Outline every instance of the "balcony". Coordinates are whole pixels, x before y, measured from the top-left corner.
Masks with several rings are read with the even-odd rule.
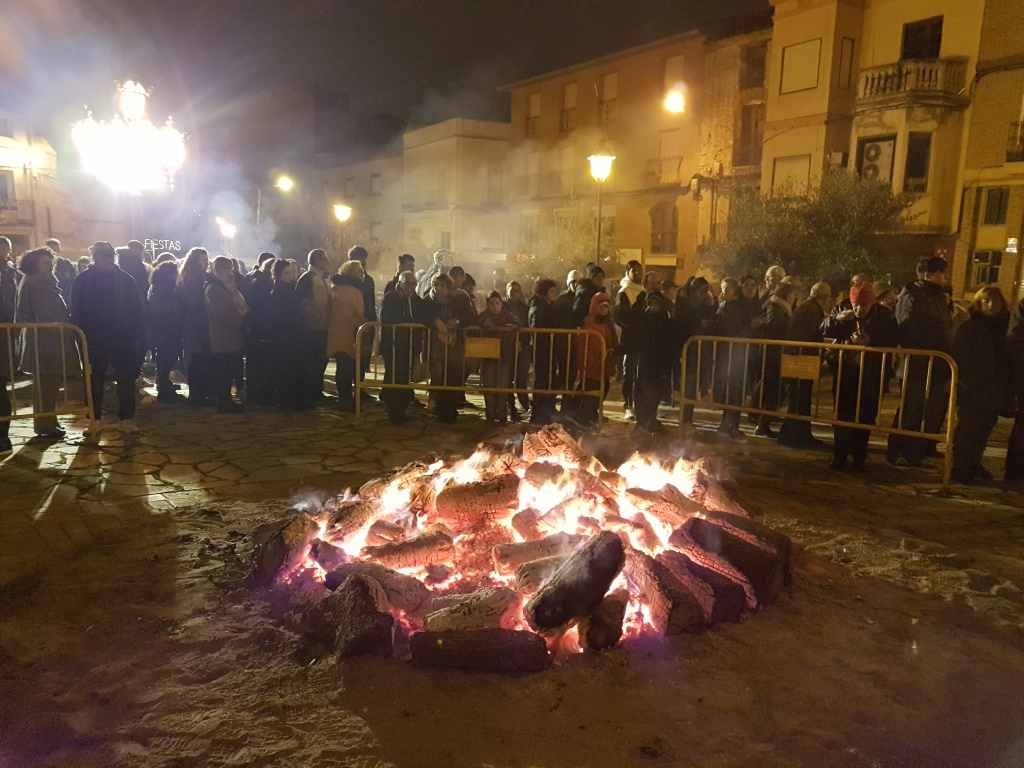
[[[737,167],[761,166],[763,145],[759,143],[747,146],[739,145],[734,146],[733,151],[732,166]]]
[[[616,122],[617,114],[617,99],[610,99],[608,100],[603,100],[599,102],[599,122],[603,125],[610,126]]]
[[[35,223],[35,218],[34,201],[24,200],[5,199],[0,201],[0,224],[31,226]]]
[[[574,130],[576,126],[576,108],[567,108],[562,110],[561,109],[559,126],[561,132],[568,132]]]
[[[966,58],[948,58],[931,60],[907,60],[862,70],[858,82],[857,99],[859,103],[883,107],[898,107],[910,105],[930,105],[954,108],[967,104],[967,97],[965,93]]]
[[[663,186],[679,185],[682,181],[681,170],[682,156],[673,156],[655,159],[647,161],[645,172],[645,183],[648,188]]]
[[[531,116],[526,118],[525,129],[525,133],[526,137],[534,137],[538,135],[540,118],[537,116]]]
[[[1010,124],[1010,129],[1006,153],[1006,162],[1024,162],[1024,122],[1015,122]]]
[[[448,203],[446,192],[442,187],[437,189],[429,190],[425,193],[424,202],[424,209],[431,210],[447,209]]]

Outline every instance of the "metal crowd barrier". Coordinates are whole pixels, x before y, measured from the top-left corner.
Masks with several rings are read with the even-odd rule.
[[[434,330],[419,323],[393,324],[370,322],[362,325],[357,331],[355,357],[357,362],[363,359],[364,351],[379,351],[382,333],[393,334],[393,338],[402,338],[403,331],[412,340],[406,353],[400,357],[395,343],[391,345],[390,361],[376,355],[365,378],[356,376],[356,419],[361,417],[361,391],[366,388],[450,391],[484,394],[522,394],[598,398],[598,421],[604,418],[603,404],[606,384],[605,367],[608,351],[603,337],[596,331],[580,329],[488,328],[471,327],[458,329],[460,342],[443,345],[443,356],[435,361],[433,355],[435,349]],[[573,387],[577,362],[588,363],[589,345],[585,345],[583,361],[578,361],[577,351],[579,339],[595,337],[600,343],[601,374],[597,388]],[[482,376],[475,374],[479,363],[502,359],[502,345],[511,343],[515,345],[509,366],[509,383],[504,386],[484,386]],[[385,381],[387,370],[395,371],[403,368],[402,382]],[[538,361],[548,382],[548,387],[537,388]],[[547,353],[538,360],[538,340],[547,339]],[[556,338],[566,338],[565,349],[556,351]],[[432,361],[440,366],[440,370],[432,370]],[[528,349],[528,358],[523,359],[524,349]],[[445,384],[453,380],[465,383]],[[527,381],[520,380],[523,371]]]
[[[680,432],[685,429],[687,409],[698,406],[849,428],[867,429],[884,434],[919,438],[946,444],[942,476],[943,490],[949,486],[953,455],[952,446],[956,423],[957,365],[950,355],[938,351],[763,339],[735,339],[726,337],[694,336],[685,343],[682,354],[679,392]],[[896,403],[895,416],[901,420],[906,405],[907,387],[902,381],[898,394],[885,394],[887,379],[900,383],[891,370],[893,361],[902,357],[907,371],[913,360],[923,360],[918,369],[926,365],[924,402],[928,403],[932,397],[933,377],[938,379],[938,386],[945,386],[945,374],[935,377],[936,363],[949,368],[948,391],[936,393],[945,401],[945,430],[932,432],[910,429],[880,422],[883,413],[894,413],[883,405]],[[879,382],[865,381],[864,365],[857,366],[859,371],[853,421],[839,418],[837,399],[843,385],[844,363],[849,355],[861,355],[865,353],[881,355]],[[787,382],[791,387],[801,382],[812,382],[812,414],[798,413],[791,407],[783,411],[783,400],[791,400],[783,395]],[[859,421],[867,387],[878,387],[878,407],[873,421],[865,424]],[[826,380],[830,381],[831,390],[823,397]],[[733,367],[740,364],[744,367],[735,376]],[[824,366],[832,375],[822,376]],[[771,389],[763,385],[766,380],[772,383]],[[770,356],[769,350],[779,350]],[[927,416],[927,404],[922,411]]]
[[[10,372],[10,381],[0,381],[0,385],[7,389],[11,404],[11,416],[0,415],[0,421],[74,414],[86,414],[90,420],[95,417],[91,388],[91,370],[86,337],[81,329],[70,323],[0,323],[0,352],[6,365],[0,366],[0,370]],[[31,411],[21,413],[28,403],[21,402],[23,388],[19,385],[19,372],[26,362],[22,354],[27,347],[33,350],[28,362],[32,372],[24,375],[32,378]],[[69,398],[69,379],[77,379],[81,375],[84,387],[83,400]],[[54,393],[54,408],[46,409],[41,401],[45,389],[51,391],[57,389]],[[59,365],[52,359],[55,350],[59,350]],[[48,346],[49,352],[41,352],[41,340]],[[69,358],[77,363],[73,370],[69,370]]]

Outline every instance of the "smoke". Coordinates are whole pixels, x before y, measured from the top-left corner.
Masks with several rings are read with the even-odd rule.
[[[441,89],[427,91],[420,104],[411,110],[409,120],[410,127],[424,126],[456,117],[481,120],[508,119],[509,101],[507,94],[497,92],[496,87],[508,76],[503,74],[507,68],[500,64],[486,64],[475,67]]]

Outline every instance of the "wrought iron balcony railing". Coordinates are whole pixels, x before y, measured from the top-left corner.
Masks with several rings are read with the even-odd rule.
[[[33,225],[35,221],[35,212],[34,201],[28,200],[0,199],[0,224],[15,225]]]
[[[647,187],[654,187],[681,184],[681,170],[682,156],[671,156],[648,160],[646,165],[645,180]]]

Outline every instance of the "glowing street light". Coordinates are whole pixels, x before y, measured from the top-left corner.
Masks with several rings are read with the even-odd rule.
[[[137,195],[146,190],[163,190],[172,185],[175,174],[183,166],[185,158],[184,135],[175,128],[170,118],[159,129],[146,116],[147,91],[140,83],[129,80],[119,87],[119,103],[121,114],[113,117],[110,122],[96,121],[90,112],[85,118],[74,123],[71,128],[72,139],[80,155],[83,169],[113,189]]]
[[[678,87],[669,91],[666,96],[664,102],[664,109],[670,113],[679,114],[685,112],[685,96],[682,90]]]
[[[296,185],[295,181],[290,177],[286,175],[280,175],[272,186],[286,193],[293,190]],[[257,203],[256,208],[255,223],[257,227],[260,225],[262,204],[262,185],[257,187]]]
[[[602,220],[602,197],[604,183],[610,175],[613,162],[616,158],[605,150],[603,146],[598,152],[588,157],[592,176],[598,183],[598,209],[596,247],[596,263],[600,264],[601,252]]]
[[[338,221],[344,223],[348,221],[351,217],[353,210],[351,207],[343,204],[335,204],[333,207],[333,211],[335,216]]]
[[[237,226],[224,219],[221,217],[217,217],[216,222],[218,225],[221,236],[228,239],[233,239],[237,233]]]
[[[274,186],[285,192],[289,192],[295,187],[295,181],[286,175],[282,175],[277,180]]]

